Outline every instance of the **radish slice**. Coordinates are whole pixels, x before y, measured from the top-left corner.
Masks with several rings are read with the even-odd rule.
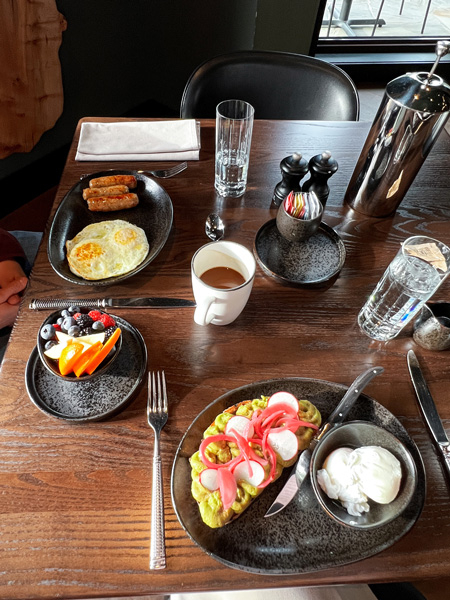
[[[287,392],[281,391],[273,394],[269,399],[267,405],[268,407],[278,403],[282,403],[290,405],[295,410],[297,414],[299,410],[299,403],[295,396]]]
[[[233,472],[236,481],[238,482],[243,480],[255,487],[259,486],[264,480],[265,476],[265,472],[262,466],[258,462],[251,460],[248,465],[246,461],[239,463],[235,468]],[[252,470],[252,475],[249,471],[249,465],[250,466]]]
[[[218,473],[217,469],[208,468],[200,472],[199,479],[201,485],[210,491],[214,491],[219,488],[217,472]]]
[[[247,417],[238,415],[232,417],[228,422],[225,428],[225,434],[232,435],[234,429],[237,433],[244,437],[248,439],[254,436],[254,428],[252,422]]]
[[[297,437],[293,432],[288,429],[279,431],[268,434],[268,443],[272,449],[276,452],[283,461],[288,461],[295,457],[299,450]]]

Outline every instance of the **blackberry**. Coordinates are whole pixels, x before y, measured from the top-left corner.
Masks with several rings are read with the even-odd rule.
[[[105,333],[103,344],[105,344],[107,340],[111,337],[113,333],[117,328],[117,326],[113,325],[115,326],[111,326],[105,329],[104,333]]]
[[[76,324],[82,329],[84,329],[92,326],[93,322],[92,318],[89,315],[85,314],[81,314],[74,320],[76,320]]]
[[[94,329],[92,327],[88,326],[89,327],[83,327],[80,331],[80,335],[83,336],[91,335],[95,333]]]

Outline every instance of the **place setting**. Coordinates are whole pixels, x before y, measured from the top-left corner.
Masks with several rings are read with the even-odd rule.
[[[375,368],[365,373],[350,387],[325,381],[291,377],[256,382],[228,392],[215,400],[196,417],[181,440],[172,466],[171,489],[172,501],[179,521],[190,538],[206,553],[227,566],[244,571],[272,575],[308,573],[347,564],[372,556],[394,544],[412,528],[421,513],[425,499],[425,474],[421,456],[413,440],[398,419],[377,401],[361,392],[365,383],[384,370]],[[368,504],[360,504],[344,503],[319,484],[318,474],[329,456],[340,448],[344,448],[346,460],[337,456],[328,462],[335,465],[335,477],[344,479],[349,452],[356,452],[355,460],[367,477]],[[227,456],[224,449],[219,460],[216,454],[224,442],[240,449]],[[271,456],[276,456],[277,474],[272,476]],[[398,480],[392,479],[393,464]],[[343,487],[341,498],[349,498]],[[269,429],[263,434],[264,422]]]
[[[42,322],[37,335],[37,343],[27,362],[25,373],[25,382],[28,395],[33,404],[48,416],[76,423],[97,421],[109,418],[120,412],[135,398],[141,387],[147,366],[147,350],[145,342],[139,330],[122,317],[95,309],[68,305],[66,309],[53,312]]]

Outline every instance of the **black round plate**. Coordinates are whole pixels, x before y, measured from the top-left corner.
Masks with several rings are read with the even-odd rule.
[[[116,170],[109,170],[87,175],[81,179],[66,195],[57,210],[50,230],[47,250],[49,261],[56,273],[66,280],[77,284],[94,286],[111,285],[128,278],[139,272],[152,262],[164,246],[170,233],[173,219],[173,207],[170,197],[162,187],[150,178],[136,171]],[[83,228],[92,223],[117,219],[124,220],[141,228],[145,231],[149,245],[149,251],[144,261],[131,271],[122,275],[95,281],[86,280],[77,276],[71,272],[66,258],[66,241],[74,238]],[[131,190],[139,196],[139,203],[135,208],[111,212],[93,212],[88,209],[87,203],[82,196],[82,190],[89,186],[89,182],[92,178],[119,174],[130,174],[135,175],[138,181],[137,189]]]
[[[143,337],[138,330],[122,318],[115,317],[117,324],[121,327],[123,340],[121,351],[111,368],[103,375],[91,380],[77,382],[65,381],[51,373],[43,364],[35,347],[30,355],[25,372],[25,380],[27,391],[32,402],[42,411],[48,415],[73,422],[98,421],[113,416],[125,408],[132,400],[138,392],[147,368],[147,351]]]
[[[289,242],[280,235],[276,226],[276,218],[264,224],[257,233],[254,243],[254,254],[259,264],[265,273],[284,283],[301,287],[310,287],[326,283],[338,274],[344,265],[346,254],[344,243],[334,229],[322,222],[316,233],[305,242]]]
[[[273,575],[298,574],[326,569],[354,562],[374,555],[392,545],[412,528],[422,510],[425,498],[425,472],[419,451],[407,432],[393,414],[371,398],[363,395],[350,412],[347,420],[359,419],[373,422],[389,431],[404,443],[416,464],[418,475],[418,484],[411,503],[400,516],[388,524],[371,531],[354,529],[341,525],[326,515],[315,497],[309,478],[305,480],[299,492],[287,507],[275,516],[264,518],[265,514],[286,481],[291,469],[286,469],[280,478],[266,489],[242,515],[222,528],[212,529],[203,523],[196,502],[190,493],[191,477],[189,458],[198,448],[204,431],[224,409],[239,402],[284,390],[292,393],[298,398],[308,399],[320,409],[323,419],[327,418],[347,390],[346,386],[319,380],[296,378],[286,378],[258,382],[231,391],[220,397],[202,411],[188,429],[179,446],[173,464],[171,486],[173,504],[180,523],[194,542],[208,554],[225,565],[246,571]]]

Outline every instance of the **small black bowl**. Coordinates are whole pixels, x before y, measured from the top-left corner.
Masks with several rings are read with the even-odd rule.
[[[122,346],[122,335],[120,335],[115,345],[103,361],[91,375],[87,373],[77,377],[73,372],[66,376],[61,375],[59,370],[58,361],[50,358],[45,355],[45,345],[48,340],[44,340],[41,336],[41,328],[48,324],[54,324],[61,315],[61,309],[50,314],[43,322],[39,328],[37,336],[37,347],[40,359],[44,365],[50,372],[64,381],[73,382],[82,382],[89,381],[107,372],[119,354]],[[81,309],[80,312],[86,315],[91,309]],[[109,315],[114,319],[114,315]]]
[[[313,452],[310,469],[312,486],[315,494],[324,511],[332,518],[343,525],[359,529],[369,530],[386,524],[398,517],[407,507],[411,501],[415,492],[417,484],[417,471],[415,462],[404,444],[389,432],[373,423],[364,421],[350,421],[332,428],[320,441]],[[347,447],[354,449],[364,446],[380,446],[391,452],[400,461],[402,472],[402,478],[399,491],[396,498],[390,504],[378,504],[369,499],[370,511],[359,516],[351,516],[338,500],[330,499],[320,486],[317,479],[317,473],[322,467],[329,454],[338,448]]]

